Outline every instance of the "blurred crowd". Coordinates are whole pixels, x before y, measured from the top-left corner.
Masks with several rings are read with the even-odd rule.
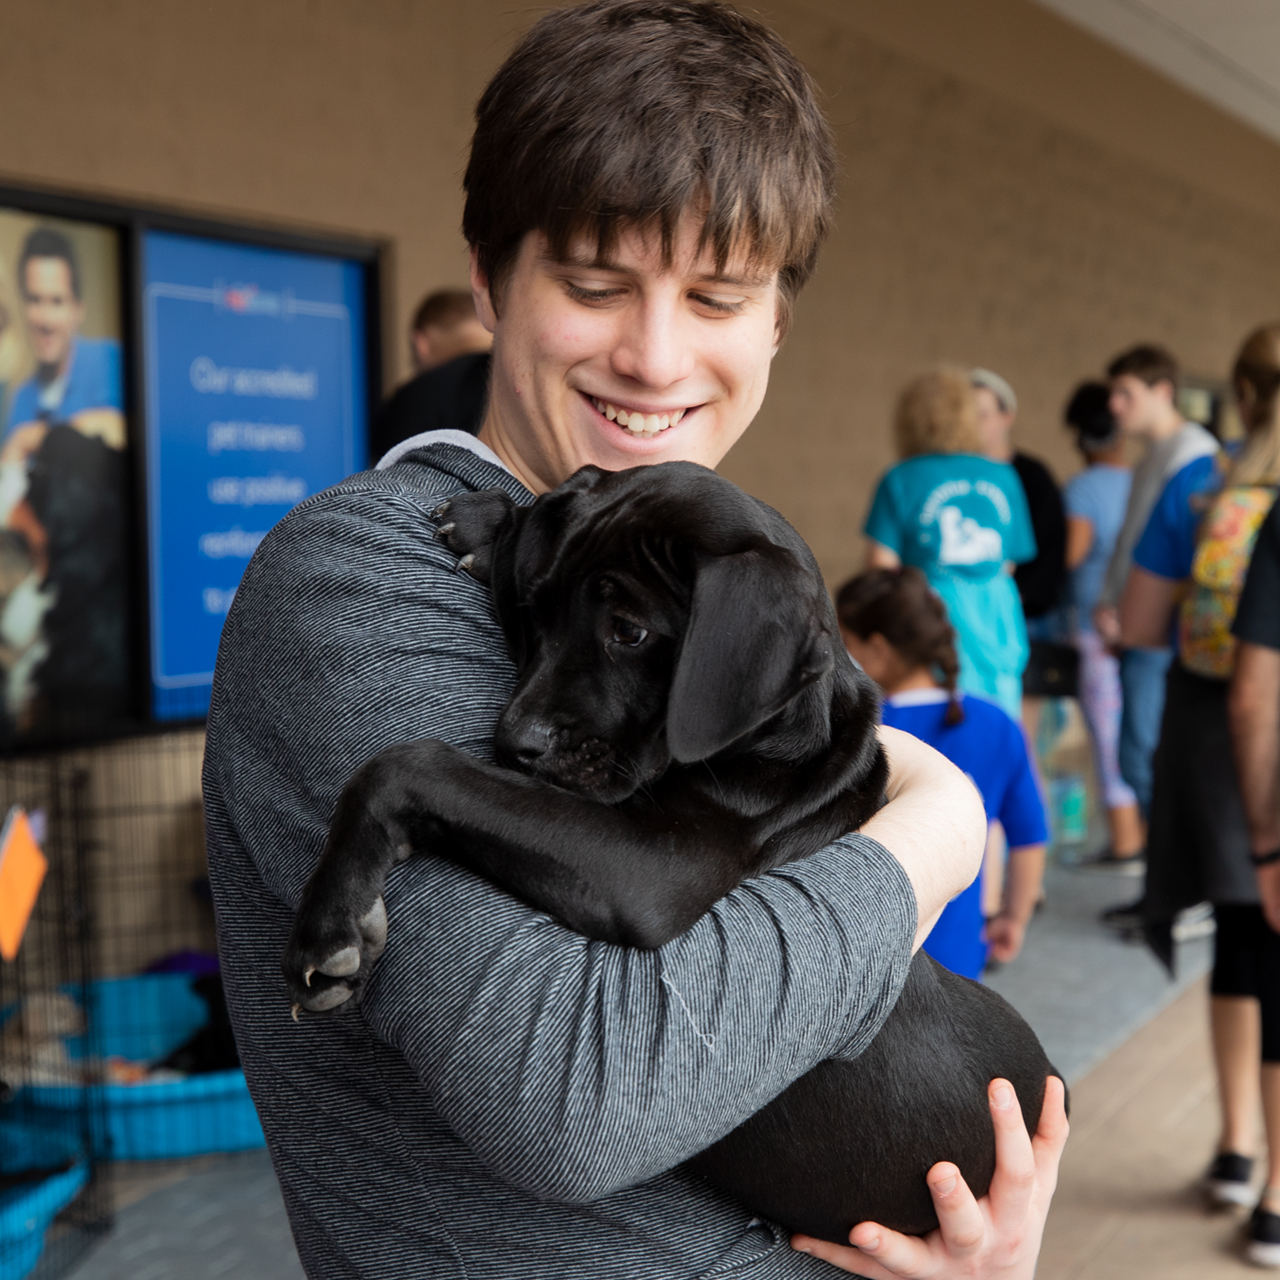
[[[1158,345],[1135,345],[1073,391],[1063,411],[1083,466],[1061,489],[1043,462],[1012,447],[1018,404],[1013,387],[993,370],[940,367],[913,380],[900,394],[893,425],[899,461],[880,479],[865,522],[867,569],[839,588],[836,606],[847,649],[884,691],[884,720],[926,740],[971,774],[984,799],[993,836],[979,881],[951,904],[924,946],[937,960],[972,978],[1015,957],[1040,899],[1050,824],[1029,740],[1045,695],[1077,697],[1088,728],[1110,843],[1091,863],[1146,878],[1142,894],[1103,913],[1103,923],[1144,941],[1171,970],[1180,926],[1212,917],[1216,933],[1210,1009],[1223,1124],[1204,1184],[1214,1203],[1252,1205],[1260,1127],[1267,1133],[1267,1178],[1249,1225],[1251,1259],[1280,1267],[1280,506],[1280,323],[1250,333],[1229,372],[1229,395],[1205,424],[1183,414],[1177,359]]]

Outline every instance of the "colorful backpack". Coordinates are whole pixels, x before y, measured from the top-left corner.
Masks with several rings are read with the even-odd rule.
[[[1271,486],[1231,486],[1215,497],[1200,527],[1188,587],[1180,608],[1178,648],[1181,665],[1196,674],[1222,680],[1230,679],[1234,669],[1236,641],[1231,628],[1258,533],[1275,500],[1277,491]]]

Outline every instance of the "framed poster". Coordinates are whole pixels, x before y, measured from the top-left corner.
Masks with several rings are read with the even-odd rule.
[[[110,222],[55,216],[0,206],[0,618],[0,749],[11,750],[100,737],[135,725],[133,594],[131,434],[126,409],[124,343],[127,329],[122,294],[123,228]]]
[[[247,562],[269,528],[293,506],[365,466],[369,391],[367,364],[369,321],[364,261],[167,230],[146,229],[141,236],[140,260],[143,391],[146,423],[146,495],[151,713],[160,722],[201,717],[207,709],[220,631]]]

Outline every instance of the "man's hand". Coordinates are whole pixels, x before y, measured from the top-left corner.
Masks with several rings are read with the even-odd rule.
[[[1118,645],[1120,633],[1119,613],[1117,607],[1098,605],[1093,612],[1093,618],[1095,629],[1106,645],[1113,647]]]
[[[124,416],[118,409],[103,407],[82,410],[70,417],[69,424],[78,432],[88,438],[99,438],[107,447],[117,450],[124,449],[126,441],[126,429]]]
[[[802,1236],[793,1237],[792,1247],[872,1280],[1032,1280],[1051,1197],[1056,1186],[1058,1167],[1068,1132],[1062,1081],[1049,1077],[1036,1138],[1029,1139],[1012,1085],[997,1078],[989,1086],[989,1099],[995,1131],[997,1166],[988,1196],[977,1202],[953,1164],[939,1162],[926,1175],[941,1226],[924,1239],[905,1236],[872,1223],[860,1223],[850,1234],[851,1248]]]

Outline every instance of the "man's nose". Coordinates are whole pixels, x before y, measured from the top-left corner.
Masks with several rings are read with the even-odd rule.
[[[617,373],[643,386],[658,389],[669,387],[693,373],[696,360],[694,344],[684,330],[679,306],[675,299],[659,296],[642,298],[625,318],[623,333],[613,355],[613,366]]]

